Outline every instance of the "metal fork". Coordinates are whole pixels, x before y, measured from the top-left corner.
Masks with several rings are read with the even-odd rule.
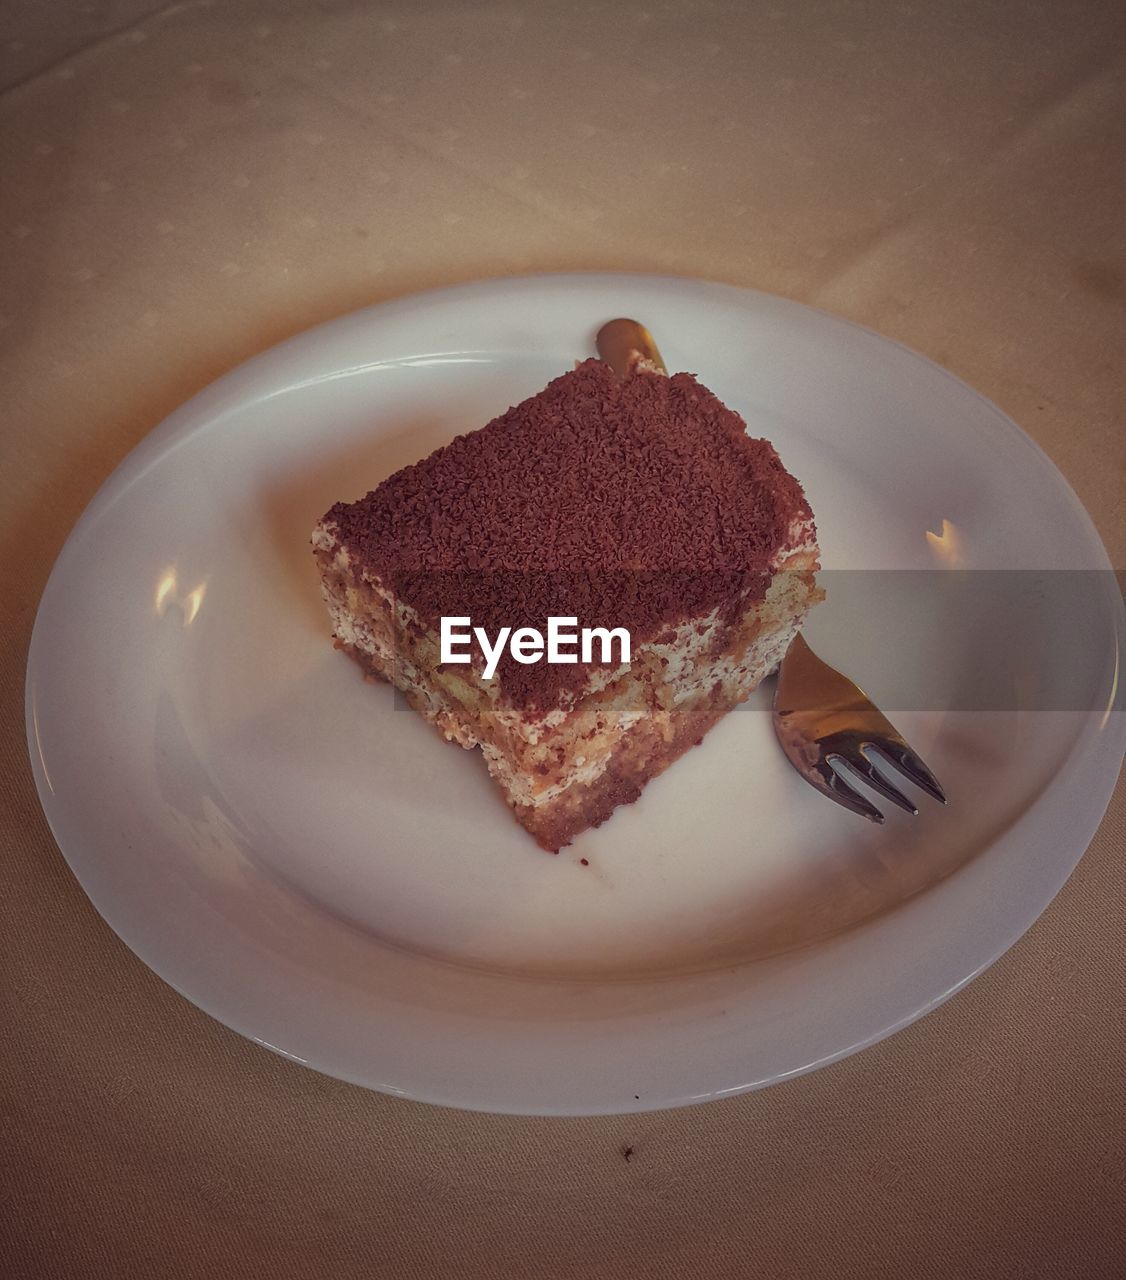
[[[882,797],[917,817],[918,809],[879,769],[878,760],[893,768],[933,798],[945,804],[945,795],[935,776],[882,713],[854,682],[819,659],[799,632],[792,641],[779,669],[773,705],[773,726],[784,753],[800,775],[825,796],[873,822],[883,823],[884,815],[838,770],[849,769]],[[622,377],[639,358],[662,372],[667,371],[650,332],[636,321],[619,317],[603,326],[596,337],[597,354]]]

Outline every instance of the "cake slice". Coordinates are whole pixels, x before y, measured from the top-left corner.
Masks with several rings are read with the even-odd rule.
[[[517,818],[543,847],[555,851],[629,801],[774,670],[819,592],[814,577],[819,555],[812,513],[801,488],[768,442],[749,438],[743,421],[689,374],[665,375],[640,366],[622,380],[593,358],[553,381],[543,391],[392,476],[359,501],[334,505],[314,529],[313,544],[337,645],[404,692],[410,704],[454,743],[482,750],[489,771]],[[578,628],[626,628],[632,641],[628,665],[613,645],[567,664],[519,661],[506,649],[490,679],[480,647],[472,645],[469,665],[441,662],[441,618],[469,618],[492,638],[504,627],[546,630],[549,617],[576,618]]]

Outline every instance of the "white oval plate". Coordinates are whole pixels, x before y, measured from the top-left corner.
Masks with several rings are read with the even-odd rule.
[[[875,1041],[934,1007],[1001,954],[1051,901],[1089,842],[1111,793],[1123,745],[1123,715],[1112,710],[1121,603],[1110,591],[1064,657],[1090,673],[1087,710],[981,711],[958,704],[958,682],[993,653],[997,636],[944,616],[905,643],[886,618],[865,636],[849,591],[832,589],[808,629],[815,646],[879,695],[891,655],[938,692],[895,719],[946,784],[951,803],[874,828],[821,799],[787,767],[771,736],[766,689],[613,819],[554,858],[539,851],[498,800],[478,755],[451,746],[332,648],[307,539],[315,520],[337,499],[352,499],[461,431],[479,426],[590,352],[596,327],[618,313],[649,323],[671,368],[691,369],[774,443],[809,492],[829,568],[1108,569],[1106,556],[1085,512],[1044,455],[996,409],[938,367],[864,329],[787,301],[715,284],[639,276],[583,275],[493,281],[409,298],[327,323],[249,362],[180,408],[118,467],[77,525],[52,572],[35,624],[27,675],[28,742],[43,806],[62,852],[100,913],[147,965],[204,1010],[265,1046],[345,1080],[433,1102],[505,1112],[586,1113],[652,1109],[743,1091],[814,1068]],[[1051,685],[1051,653],[1021,677]]]

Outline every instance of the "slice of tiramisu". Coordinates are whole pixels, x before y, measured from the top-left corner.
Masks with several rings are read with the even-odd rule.
[[[393,683],[447,738],[469,748],[477,746],[516,817],[545,849],[556,850],[627,803],[776,668],[818,592],[818,550],[812,514],[801,488],[768,442],[749,438],[743,421],[689,374],[663,375],[641,367],[620,380],[599,360],[588,360],[479,430],[460,436],[419,463],[398,471],[359,501],[334,505],[314,530],[313,542],[338,646],[350,651],[369,671]],[[550,618],[570,619],[573,629],[626,629],[631,642],[628,665],[615,644],[571,647],[572,662],[552,663],[506,649],[490,679],[480,647],[459,650],[470,662],[441,661],[442,618],[493,637],[525,627],[545,633]]]

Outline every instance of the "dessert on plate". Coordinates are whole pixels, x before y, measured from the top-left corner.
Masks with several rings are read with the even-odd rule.
[[[489,770],[519,822],[548,850],[557,850],[628,803],[776,668],[809,609],[821,596],[815,581],[819,553],[812,513],[798,481],[787,472],[770,442],[749,438],[744,421],[689,374],[666,375],[639,363],[623,379],[592,358],[493,420],[391,476],[359,501],[335,504],[313,530],[313,544],[337,645],[404,692],[411,706],[463,748],[480,747]],[[470,659],[442,662],[442,619],[468,620],[490,638],[525,627],[544,632],[553,616],[590,629],[629,633],[629,662],[618,643],[571,647],[567,661],[533,660],[512,645],[489,662],[481,646],[458,649]]]

